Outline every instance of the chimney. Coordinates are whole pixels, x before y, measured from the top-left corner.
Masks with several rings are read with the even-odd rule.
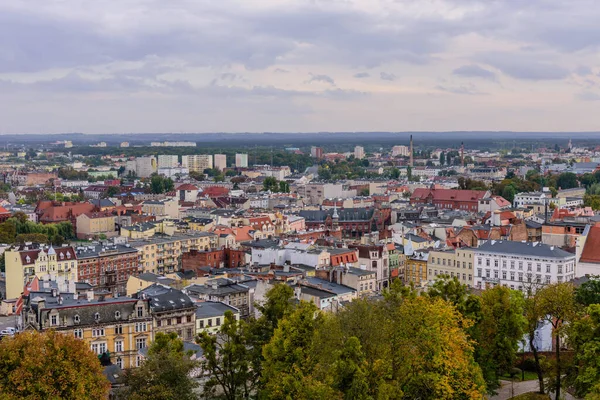
[[[409,160],[409,164],[412,168],[413,164],[413,137],[414,136],[410,135],[410,146],[409,155],[410,159]]]
[[[464,142],[461,142],[461,166],[464,167]]]

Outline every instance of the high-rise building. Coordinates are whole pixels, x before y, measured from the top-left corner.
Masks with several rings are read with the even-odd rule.
[[[196,155],[186,155],[182,156],[182,167],[187,167],[191,173],[193,171],[198,172],[204,172],[205,169],[213,169],[213,155],[204,155],[198,154]]]
[[[320,147],[312,146],[311,149],[311,157],[319,159],[323,157],[323,149]]]
[[[223,171],[227,166],[226,155],[224,154],[215,154],[214,157],[214,164],[215,168],[221,171]]]
[[[148,156],[146,157],[137,157],[135,161],[136,161],[136,176],[143,178],[147,178],[157,171],[157,164],[155,156]]]
[[[400,145],[396,146],[393,146],[392,149],[392,155],[393,157],[402,156],[409,156],[409,150],[408,146]]]
[[[247,168],[248,166],[248,154],[243,154],[237,153],[239,154],[236,154],[235,162],[235,166],[239,168]]]
[[[178,166],[179,164],[179,157],[176,155],[158,155],[158,168],[173,168]]]
[[[360,159],[364,158],[365,154],[364,149],[362,146],[355,146],[354,151],[354,156],[356,159]]]

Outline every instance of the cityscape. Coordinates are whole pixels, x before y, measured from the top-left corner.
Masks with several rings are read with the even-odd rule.
[[[586,0],[526,2],[371,0],[267,0],[214,2],[72,1],[0,2],[0,232],[0,399],[188,400],[402,400],[600,400],[600,129],[597,106],[600,95],[598,58],[600,5]]]

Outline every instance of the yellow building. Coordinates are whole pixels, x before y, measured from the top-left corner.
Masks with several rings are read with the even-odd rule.
[[[430,251],[428,261],[428,277],[433,280],[436,276],[445,275],[458,278],[461,283],[473,288],[473,254],[470,248],[460,248],[455,250],[434,250]]]
[[[76,219],[76,230],[78,239],[85,239],[99,237],[102,233],[108,237],[116,236],[117,234],[115,221],[116,217],[110,212],[95,212],[91,213],[86,213],[79,215]]]
[[[406,257],[405,264],[405,273],[404,277],[405,283],[412,283],[417,287],[424,286],[427,282],[427,266],[429,254],[428,252],[415,251],[413,255]]]
[[[6,295],[8,299],[18,298],[23,291],[24,285],[30,282],[36,276],[41,279],[45,276],[50,276],[52,280],[60,279],[73,282],[77,281],[78,277],[78,264],[75,251],[72,247],[62,247],[58,248],[48,247],[42,247],[38,244],[31,245],[23,245],[5,250],[6,280]]]
[[[225,313],[228,311],[232,312],[236,320],[240,320],[240,311],[236,308],[221,302],[206,301],[196,303],[196,333],[197,335],[203,332],[206,332],[210,334],[216,334],[219,330],[225,318]]]
[[[167,236],[157,236],[143,240],[139,240],[130,242],[131,246],[137,248],[140,252],[140,261],[145,273],[150,272],[160,274],[170,273],[180,269],[180,260],[182,253],[187,252],[192,249],[205,250],[215,248],[217,244],[217,235],[205,232],[190,232],[186,234]]]
[[[179,218],[179,205],[177,199],[171,199],[169,200],[152,200],[144,201],[142,205],[142,209],[143,213],[149,215],[162,216],[166,216],[172,218]]]
[[[105,354],[110,356],[111,362],[123,368],[138,367],[142,357],[137,355],[139,349],[149,346],[153,338],[152,319],[148,300],[135,299],[126,297],[103,299],[95,300],[92,292],[86,297],[81,298],[75,293],[59,293],[55,288],[50,291],[32,291],[22,313],[24,329],[46,330],[51,329],[74,336],[85,341],[96,354],[100,355]]]
[[[208,218],[202,218],[190,217],[183,220],[188,223],[188,228],[193,231],[208,232],[215,226],[215,220]]]

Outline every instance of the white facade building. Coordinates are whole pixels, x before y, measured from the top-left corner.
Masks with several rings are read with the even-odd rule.
[[[179,165],[179,157],[176,155],[158,155],[158,168],[171,168],[178,167]]]
[[[235,162],[235,166],[239,168],[247,168],[248,166],[248,154],[243,154],[239,153],[237,154],[236,155]]]
[[[491,240],[473,249],[475,266],[474,287],[483,288],[501,285],[522,291],[533,290],[544,285],[569,281],[575,278],[576,262],[576,255],[565,251],[557,247],[534,242],[499,241]]]
[[[155,156],[148,156],[146,157],[137,157],[135,161],[136,170],[135,171],[137,176],[141,178],[146,178],[150,177],[153,173],[157,172],[157,164]]]
[[[165,167],[163,168],[159,167],[157,171],[159,175],[162,175],[166,177],[172,178],[178,175],[182,176],[189,175],[189,170],[188,168],[180,167]]]
[[[227,164],[226,155],[222,154],[215,154],[214,157],[214,167],[219,170],[222,171],[227,167]]]
[[[524,207],[526,205],[530,205],[535,204],[544,205],[545,200],[548,196],[542,192],[528,192],[524,193],[519,193],[515,195],[514,200],[514,206],[518,208]]]
[[[203,155],[199,154],[197,155],[186,155],[182,156],[182,167],[185,167],[189,169],[189,171],[202,172],[206,169],[213,169],[213,159],[212,155]]]
[[[409,156],[409,150],[408,146],[400,145],[396,146],[393,146],[392,149],[392,155],[393,157],[400,156]]]
[[[355,146],[354,151],[354,157],[357,159],[361,159],[365,157],[364,147],[360,146]]]

